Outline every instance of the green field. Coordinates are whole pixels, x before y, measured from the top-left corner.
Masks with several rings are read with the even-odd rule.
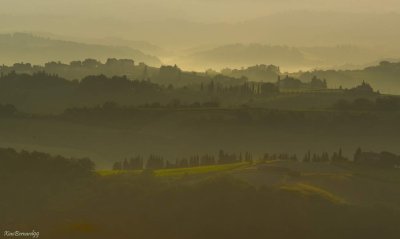
[[[400,190],[397,183],[400,182],[400,170],[396,169],[379,169],[357,165],[352,163],[343,163],[339,164],[325,163],[307,163],[277,160],[264,162],[257,161],[252,164],[246,163],[240,163],[189,168],[167,169],[156,170],[152,171],[152,175],[159,178],[174,179],[184,179],[188,182],[196,182],[189,180],[205,178],[211,176],[220,174],[232,176],[249,184],[256,187],[260,187],[267,186],[282,189],[289,192],[295,192],[300,193],[307,197],[311,195],[316,195],[334,203],[341,203],[357,205],[385,205],[394,208],[400,209]],[[106,170],[97,172],[100,176],[133,175],[139,175],[143,173],[143,170],[131,171],[118,171]],[[198,176],[192,178],[187,176]]]

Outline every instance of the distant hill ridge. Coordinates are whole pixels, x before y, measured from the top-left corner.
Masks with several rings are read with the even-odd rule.
[[[0,52],[3,52],[0,56],[0,64],[11,64],[17,62],[29,62],[35,64],[42,64],[51,61],[60,61],[67,62],[79,59],[93,58],[101,60],[104,60],[111,57],[114,58],[126,58],[133,59],[137,62],[142,62],[152,66],[161,66],[161,61],[156,57],[147,55],[140,51],[129,47],[119,46],[110,46],[93,44],[77,43],[79,42],[57,40],[36,36],[26,33],[15,33],[13,34],[0,34]]]
[[[195,51],[190,54],[183,61],[184,64],[192,65],[198,67],[210,67],[215,68],[248,66],[258,64],[276,64],[291,71],[299,69],[310,69],[318,67],[332,68],[334,66],[346,64],[365,64],[381,58],[377,53],[369,48],[365,48],[352,45],[339,45],[320,47],[294,47],[282,45],[273,45],[254,43],[252,44],[237,44],[223,45],[212,48]],[[189,62],[187,64],[185,60]]]

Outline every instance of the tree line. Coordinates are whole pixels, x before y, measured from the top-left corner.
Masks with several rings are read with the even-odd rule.
[[[296,154],[281,153],[279,154],[272,154],[266,153],[257,159],[251,152],[237,153],[230,153],[220,150],[217,155],[209,154],[200,155],[196,154],[186,158],[177,158],[173,161],[167,160],[162,156],[152,154],[146,159],[142,156],[138,156],[127,159],[127,158],[122,161],[115,162],[113,166],[113,170],[131,170],[154,169],[188,168],[194,167],[216,165],[230,164],[244,162],[253,163],[257,161],[262,163],[268,161],[281,160],[307,163],[312,162],[316,163],[319,162],[347,162],[350,160],[344,156],[341,149],[337,152],[335,152],[331,155],[326,152],[319,154],[308,151],[301,160]]]
[[[399,80],[400,73],[400,62],[395,62],[381,61],[378,65],[372,66],[367,67],[363,69],[351,70],[315,70],[306,72],[302,72],[296,73],[297,77],[303,81],[307,81],[316,76],[319,78],[324,78],[329,79],[330,86],[331,85],[343,86],[343,88],[350,88],[362,81],[366,81],[372,84],[377,87],[382,91],[392,94],[399,94],[399,88],[400,84]]]
[[[397,155],[393,153],[384,151],[379,153],[375,152],[372,152],[364,151],[360,148],[359,147],[354,155],[354,161],[355,163],[364,165],[369,166],[383,168],[400,168],[400,155]]]
[[[222,150],[219,151],[218,155],[209,154],[199,155],[196,154],[186,158],[178,158],[173,161],[167,160],[162,156],[158,155],[151,155],[146,159],[142,156],[136,156],[122,161],[118,161],[113,164],[113,170],[132,170],[155,169],[191,168],[194,167],[216,165],[230,164],[244,162],[252,163],[256,162],[263,163],[270,161],[280,160],[281,161],[289,161],[307,163],[348,163],[350,162],[362,165],[369,165],[389,168],[400,167],[400,156],[387,152],[376,153],[372,152],[363,152],[359,147],[352,158],[346,157],[341,149],[330,154],[327,152],[318,153],[306,152],[303,158],[299,158],[296,154],[290,154],[286,153],[274,154],[265,153],[260,157],[256,159],[251,152],[239,153],[228,153]]]
[[[0,148],[0,175],[8,175],[15,176],[24,173],[25,175],[43,175],[45,174],[50,177],[57,178],[67,177],[65,178],[88,176],[92,174],[95,168],[94,162],[88,158],[69,158],[58,155],[54,156],[46,153],[34,151],[30,152],[25,150],[19,151],[12,148]]]
[[[177,102],[181,105],[191,105],[194,107],[204,106],[215,107],[211,102],[218,102],[226,104],[239,100],[245,102],[256,96],[268,96],[278,93],[279,89],[273,84],[269,83],[262,83],[248,82],[238,83],[233,79],[217,78],[207,81],[195,81],[190,85],[181,86],[167,85],[146,80],[133,80],[126,76],[117,76],[109,77],[105,75],[89,75],[80,80],[69,81],[55,74],[51,74],[44,72],[38,72],[31,74],[19,74],[15,72],[11,72],[0,76],[0,102],[6,102],[15,105],[17,108],[24,107],[23,111],[58,113],[63,111],[72,105],[76,107],[83,106],[90,106],[102,104],[106,102],[114,102],[121,105],[132,105],[136,106],[158,104],[162,102]]]
[[[133,157],[129,159],[125,159],[122,161],[118,161],[113,164],[113,170],[131,170],[154,169],[161,169],[168,168],[166,169],[177,168],[189,168],[193,167],[206,166],[226,164],[230,164],[244,162],[253,162],[253,154],[249,152],[241,153],[238,154],[234,153],[228,153],[222,150],[220,150],[217,156],[210,154],[198,155],[198,154],[190,156],[191,157],[177,158],[173,161],[167,160],[162,156],[151,154],[145,161],[144,157],[140,156]]]
[[[133,77],[138,77],[142,74],[142,78],[151,76],[154,72],[153,68],[147,66],[142,63],[137,65],[136,66],[134,60],[128,59],[121,59],[109,58],[103,63],[95,59],[89,58],[83,60],[76,60],[69,63],[64,63],[57,61],[48,62],[43,65],[33,65],[29,63],[16,63],[11,66],[6,66],[4,65],[0,66],[0,74],[7,74],[12,72],[16,72],[20,74],[34,74],[40,72],[46,72],[52,74],[56,74],[71,80],[80,79],[88,75],[95,75],[104,74],[110,76],[120,76],[127,75]],[[142,72],[146,72],[145,76]]]

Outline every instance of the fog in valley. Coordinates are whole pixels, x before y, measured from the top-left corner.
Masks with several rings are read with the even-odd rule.
[[[0,33],[28,32],[38,36],[83,43],[129,47],[159,58],[163,64],[177,64],[185,69],[201,71],[210,68],[219,70],[225,67],[239,68],[257,64],[271,64],[278,65],[286,71],[307,70],[317,68],[353,69],[371,65],[385,59],[397,60],[400,49],[397,43],[400,38],[400,32],[395,30],[400,27],[400,4],[394,0],[376,1],[320,1],[312,0],[294,1],[258,0],[246,1],[242,0],[226,1],[175,0],[171,1],[153,0],[119,0],[115,1],[63,0],[57,2],[45,0],[28,1],[18,0],[3,0],[0,12]],[[58,57],[63,61],[65,52]],[[82,58],[78,53],[75,58]]]
[[[72,0],[0,0],[0,238],[108,239],[112,238],[169,239],[398,239],[400,234],[400,63],[400,0]]]

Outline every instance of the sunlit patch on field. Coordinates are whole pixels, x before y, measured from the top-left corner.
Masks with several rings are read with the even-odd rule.
[[[217,172],[230,171],[234,170],[243,169],[251,165],[248,163],[235,163],[233,164],[215,165],[187,168],[165,169],[151,171],[152,174],[158,177],[177,177],[189,175],[194,175],[212,173]],[[102,170],[96,172],[102,176],[125,175],[138,175],[144,172],[143,170],[135,170],[131,171],[123,170]]]

